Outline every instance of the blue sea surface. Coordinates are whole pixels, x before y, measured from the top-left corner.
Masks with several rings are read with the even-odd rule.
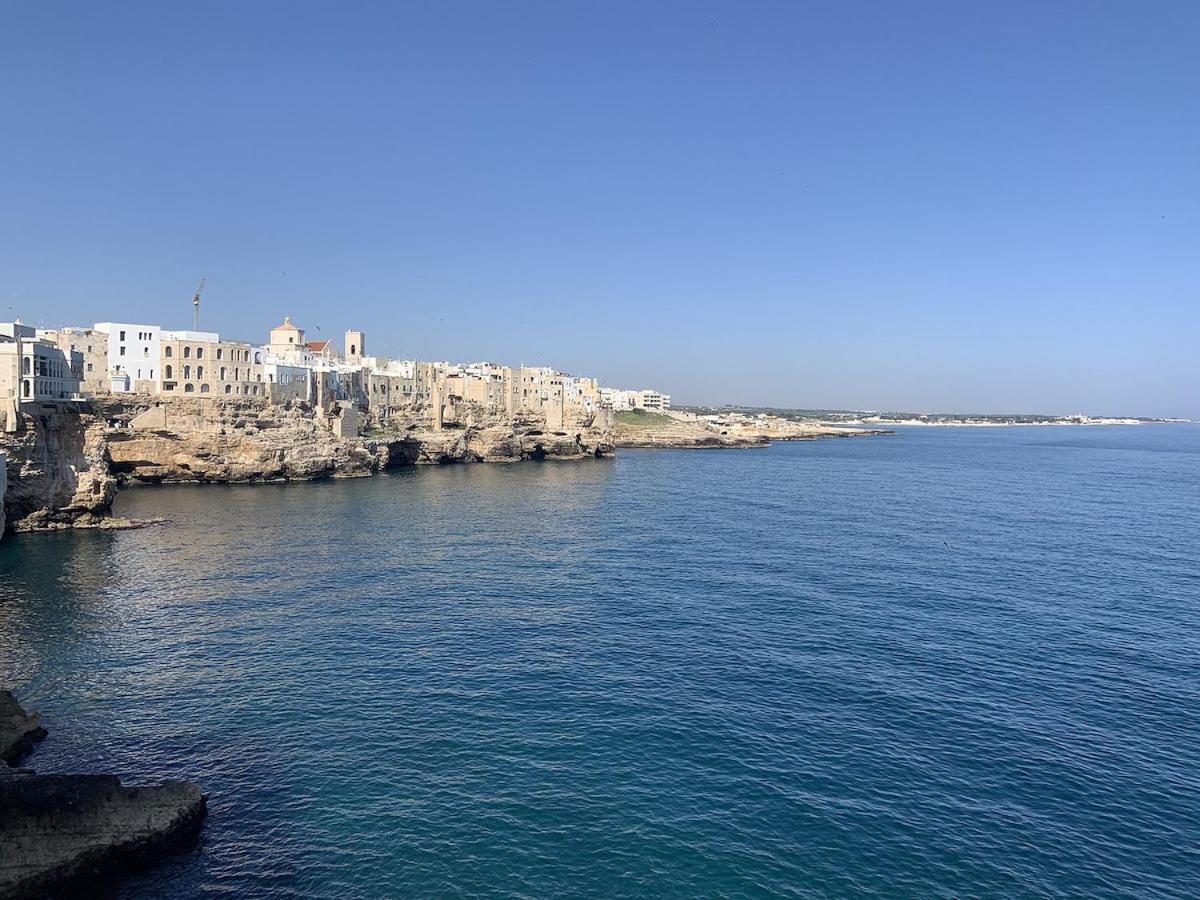
[[[1200,426],[1090,428],[901,429],[898,436],[798,443],[744,451],[622,451],[614,461],[414,468],[370,479],[287,485],[132,488],[118,498],[122,515],[169,518],[169,525],[128,532],[13,536],[0,544],[0,672],[51,731],[29,762],[41,771],[111,771],[132,783],[179,777],[202,782],[211,804],[201,846],[123,884],[121,897],[401,897],[405,896],[1200,897]]]

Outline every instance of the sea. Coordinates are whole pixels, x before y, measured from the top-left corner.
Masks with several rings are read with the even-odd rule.
[[[608,460],[409,468],[372,478],[272,485],[140,487],[121,492],[117,513],[168,522],[141,530],[9,536],[0,546],[0,674],[50,730],[28,763],[43,772],[114,772],[130,785],[185,778],[202,784],[211,809],[198,846],[117,887],[119,898],[310,897],[1200,897],[1200,425],[1130,427],[902,428],[893,436],[788,443],[752,450],[627,450]]]

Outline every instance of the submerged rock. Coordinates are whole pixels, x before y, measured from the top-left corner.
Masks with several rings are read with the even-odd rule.
[[[123,787],[114,775],[30,775],[14,773],[0,778],[0,898],[46,897],[85,891],[97,880],[141,868],[160,857],[186,848],[196,841],[206,810],[206,799],[197,785],[181,782],[167,782],[155,787]]]

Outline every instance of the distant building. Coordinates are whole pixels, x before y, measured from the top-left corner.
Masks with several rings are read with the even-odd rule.
[[[160,374],[161,326],[145,324],[102,322],[93,325],[93,331],[107,334],[106,364],[110,390],[115,393],[124,393],[134,391],[156,392]]]
[[[266,396],[263,375],[263,351],[241,342],[222,341],[217,333],[186,331],[162,332],[161,389],[162,394],[197,394],[203,396]]]
[[[80,391],[86,395],[94,395],[108,393],[110,389],[107,358],[109,334],[90,328],[65,327],[58,329],[39,329],[37,333],[39,338],[50,341],[66,354],[77,352],[82,353],[83,367],[80,373],[81,381]]]
[[[269,344],[267,349],[275,356],[286,359],[291,355],[304,350],[304,331],[293,324],[289,316],[285,316],[284,323],[271,330]]]
[[[670,396],[650,389],[638,390],[628,390],[609,388],[601,388],[600,393],[602,402],[610,406],[615,411],[628,411],[638,409],[656,410],[660,411],[670,409]]]
[[[0,400],[6,400],[8,411],[16,412],[16,404],[66,401],[80,398],[80,385],[83,366],[83,355],[77,351],[62,351],[55,343],[37,336],[36,329],[18,322],[0,324]]]
[[[345,334],[345,361],[349,364],[357,364],[361,363],[366,354],[365,343],[365,332],[354,330],[348,330]]]

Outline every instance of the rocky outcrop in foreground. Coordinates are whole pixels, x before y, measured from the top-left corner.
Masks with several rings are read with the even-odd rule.
[[[26,713],[10,691],[0,691],[0,767],[16,764],[33,749],[35,743],[45,738],[47,733],[41,725],[37,713]]]
[[[163,856],[190,847],[198,836],[206,811],[206,798],[197,785],[173,780],[154,787],[125,787],[112,775],[40,775],[28,769],[14,769],[0,762],[0,899],[94,895],[97,882],[144,867]],[[18,762],[36,740],[46,735],[34,714],[26,714],[9,692],[0,692],[0,749],[6,753],[6,762]]]

